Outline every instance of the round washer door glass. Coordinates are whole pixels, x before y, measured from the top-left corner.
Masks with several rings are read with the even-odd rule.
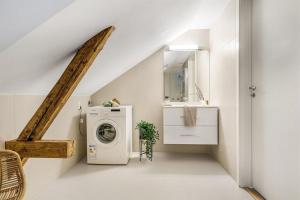
[[[96,134],[99,141],[105,144],[109,144],[109,143],[113,142],[116,137],[117,132],[116,131],[115,127],[112,125],[108,123],[104,123],[102,124],[97,128],[97,132]]]

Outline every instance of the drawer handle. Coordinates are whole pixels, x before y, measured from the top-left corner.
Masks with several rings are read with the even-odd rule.
[[[190,137],[191,136],[196,136],[192,134],[181,134],[180,136]]]
[[[185,117],[184,116],[180,116],[180,118],[184,119]],[[196,117],[196,119],[200,119],[200,117]]]

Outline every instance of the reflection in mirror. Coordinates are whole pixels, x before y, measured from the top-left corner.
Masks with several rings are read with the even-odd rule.
[[[164,95],[165,101],[178,102],[198,102],[202,101],[209,102],[209,52],[206,50],[186,51],[174,51],[166,50],[164,53]]]

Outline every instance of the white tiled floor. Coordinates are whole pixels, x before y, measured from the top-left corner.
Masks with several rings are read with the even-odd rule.
[[[137,159],[132,159],[127,166],[112,166],[86,165],[84,161],[80,163],[40,194],[36,199],[43,200],[138,200],[252,200],[252,198],[243,190],[238,187],[234,181],[218,163],[208,156],[196,154],[176,154],[156,153],[152,163],[145,160],[140,163]]]

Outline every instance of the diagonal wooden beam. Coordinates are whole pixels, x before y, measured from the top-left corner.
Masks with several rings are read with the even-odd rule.
[[[108,27],[87,41],[78,51],[58,81],[47,96],[41,105],[27,124],[19,136],[17,140],[20,141],[31,141],[40,140],[43,136],[53,121],[65,104],[75,89],[78,84],[89,68],[99,53],[103,48],[106,42],[113,31],[115,27]]]
[[[47,96],[41,105],[27,124],[16,140],[6,142],[6,148],[16,150],[21,156],[23,165],[25,164],[28,157],[64,158],[73,155],[74,147],[74,140],[52,141],[40,141],[45,133],[67,101],[99,53],[103,48],[106,42],[114,30],[112,26],[105,29],[87,41],[78,51],[58,81]]]

